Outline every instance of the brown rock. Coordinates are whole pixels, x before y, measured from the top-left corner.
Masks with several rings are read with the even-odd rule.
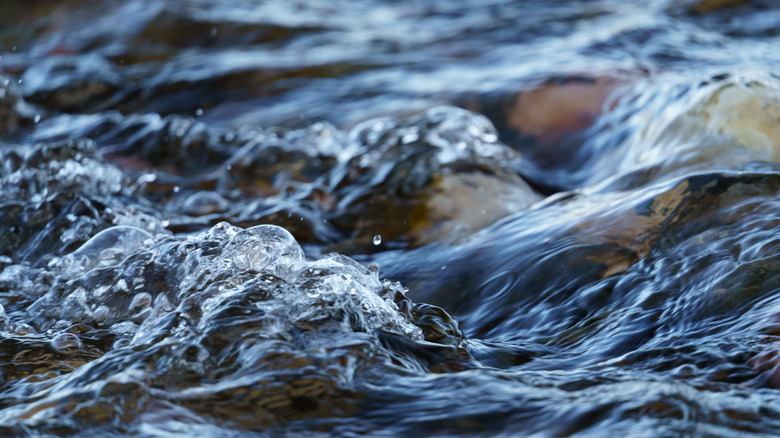
[[[602,112],[607,99],[619,85],[624,84],[627,80],[613,76],[576,76],[547,80],[537,88],[519,92],[515,97],[507,112],[507,126],[523,135],[529,135],[544,143],[553,143],[559,141],[563,136],[586,129],[591,126]]]

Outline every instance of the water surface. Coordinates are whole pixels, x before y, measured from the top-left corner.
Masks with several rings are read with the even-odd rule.
[[[779,11],[771,1],[357,1],[5,0],[0,12],[0,435],[409,436],[770,436],[780,433],[780,170]]]

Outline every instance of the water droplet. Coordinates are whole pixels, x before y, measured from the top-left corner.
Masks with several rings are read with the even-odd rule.
[[[202,116],[204,112],[202,109],[198,108],[196,111],[196,115],[198,116]]]
[[[34,116],[34,123],[38,124],[41,119],[41,115],[39,114]]]
[[[381,235],[375,235],[373,238],[373,244],[376,246],[380,245],[382,241]]]
[[[173,189],[174,194],[175,193],[177,193],[182,189],[179,186],[175,186]]]

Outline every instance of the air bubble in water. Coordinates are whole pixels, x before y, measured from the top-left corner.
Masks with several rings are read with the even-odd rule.
[[[73,263],[69,269],[73,276],[81,275],[85,272],[98,266],[106,266],[117,263],[129,255],[145,247],[148,240],[153,239],[152,235],[145,231],[135,227],[127,226],[115,226],[102,231],[94,236],[68,257]]]
[[[380,245],[382,241],[381,235],[375,235],[373,238],[373,244],[376,246]]]
[[[201,216],[216,213],[222,213],[229,209],[229,202],[216,192],[205,192],[198,192],[192,195],[186,200],[182,206],[182,211],[187,214],[193,216]]]
[[[55,338],[50,341],[51,348],[60,354],[72,354],[82,350],[83,348],[83,344],[77,335],[70,333],[60,333]]]
[[[292,235],[286,229],[272,225],[259,225],[238,232],[231,240],[224,254],[231,260],[235,268],[241,270],[253,270],[258,272],[268,270],[276,275],[284,275],[294,268],[295,264],[303,260],[303,253],[299,245]]]

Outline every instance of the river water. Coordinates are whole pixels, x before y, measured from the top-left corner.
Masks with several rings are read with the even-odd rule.
[[[373,0],[208,1],[202,0],[3,0],[0,14],[0,436],[139,436],[773,436],[780,433],[780,10],[773,1]]]

